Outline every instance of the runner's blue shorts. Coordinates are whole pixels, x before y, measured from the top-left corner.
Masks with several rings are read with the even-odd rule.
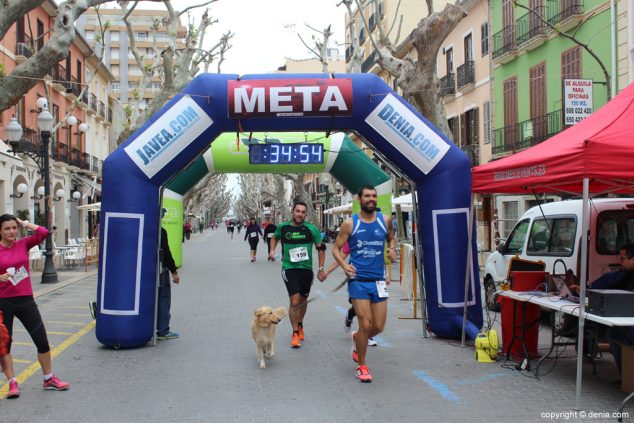
[[[383,298],[379,297],[377,288],[376,281],[363,281],[352,279],[348,283],[348,291],[350,299],[360,299],[369,300],[373,303],[378,303],[386,300],[387,297]]]

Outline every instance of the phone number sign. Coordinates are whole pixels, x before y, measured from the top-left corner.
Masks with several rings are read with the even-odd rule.
[[[593,81],[586,79],[563,79],[564,111],[564,124],[567,126],[576,124],[590,115],[593,111]]]

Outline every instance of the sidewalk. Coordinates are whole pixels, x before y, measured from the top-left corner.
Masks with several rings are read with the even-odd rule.
[[[30,271],[30,277],[34,293],[34,298],[40,297],[80,281],[97,274],[97,268],[94,264],[88,267],[88,271],[57,271],[58,281],[57,283],[49,283],[45,284],[41,283],[41,277],[42,273],[41,269]]]

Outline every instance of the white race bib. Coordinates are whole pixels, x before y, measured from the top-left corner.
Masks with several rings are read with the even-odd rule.
[[[309,259],[307,247],[297,247],[289,250],[289,254],[291,262],[298,262],[305,261]]]
[[[30,276],[29,275],[25,267],[23,266],[16,271],[9,280],[15,286],[23,280]]]
[[[389,297],[389,293],[387,289],[387,285],[385,280],[379,280],[375,282],[377,283],[376,284],[378,295],[381,298],[387,298]]]
[[[251,232],[249,236],[251,237],[249,238],[253,238],[257,237],[258,234],[255,232]]]
[[[273,238],[274,233],[269,233],[267,236],[269,239],[272,238]]]

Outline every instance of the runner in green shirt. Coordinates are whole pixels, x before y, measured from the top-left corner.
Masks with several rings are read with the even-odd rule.
[[[269,259],[274,260],[275,256],[275,249],[279,240],[282,244],[282,275],[290,298],[289,315],[293,329],[291,347],[299,348],[304,337],[303,322],[307,310],[308,298],[314,276],[312,258],[312,248],[314,243],[318,252],[319,270],[317,276],[322,283],[327,277],[324,270],[325,254],[326,248],[322,241],[322,237],[319,231],[313,224],[305,222],[307,207],[305,202],[297,202],[293,205],[291,221],[282,223],[277,228],[270,242],[270,250]]]

